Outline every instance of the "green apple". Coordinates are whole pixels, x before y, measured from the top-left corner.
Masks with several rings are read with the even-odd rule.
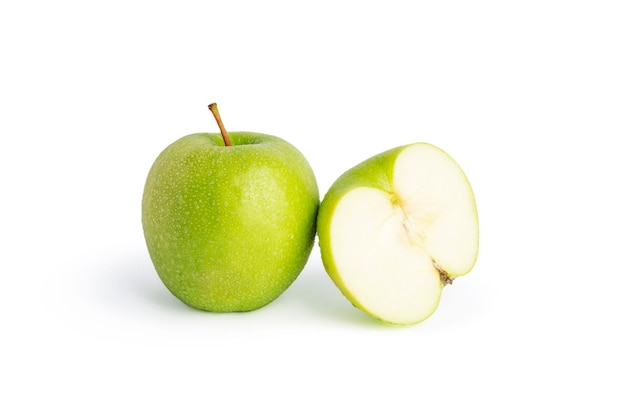
[[[213,103],[210,107],[218,123],[221,133],[198,133],[186,136],[172,143],[158,156],[147,177],[142,202],[142,224],[149,254],[160,278],[173,295],[194,308],[216,312],[250,311],[268,304],[288,288],[305,266],[314,243],[319,194],[314,173],[304,156],[291,144],[275,136],[248,132],[226,132],[216,107]]]
[[[457,277],[468,273],[474,265],[478,255],[478,216],[473,191],[463,171],[451,157],[439,148],[427,143],[416,143],[392,149],[375,156],[350,169],[337,179],[324,198],[320,207],[317,226],[323,263],[327,272],[340,290],[356,307],[385,322],[397,324],[410,324],[419,322],[430,316],[438,306],[443,287]]]

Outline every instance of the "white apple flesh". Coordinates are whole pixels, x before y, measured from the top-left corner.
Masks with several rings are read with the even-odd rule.
[[[343,292],[357,307],[386,322],[400,324],[417,323],[429,317],[437,308],[443,287],[455,278],[470,271],[476,260],[478,249],[478,221],[474,195],[465,174],[452,158],[438,148],[426,143],[418,143],[388,151],[365,162],[344,174],[333,186],[322,203],[318,228],[324,263],[331,277]],[[351,181],[359,185],[350,188]],[[382,180],[376,176],[388,177]]]

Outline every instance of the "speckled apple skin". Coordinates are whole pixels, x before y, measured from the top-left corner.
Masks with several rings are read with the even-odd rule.
[[[173,143],[158,156],[147,177],[142,202],[142,223],[147,246],[156,271],[167,288],[180,300],[197,309],[218,312],[250,311],[270,303],[287,289],[304,268],[312,248],[316,231],[316,216],[319,204],[319,193],[314,173],[305,158],[294,146],[275,136],[246,132],[230,132],[229,136],[233,145],[226,148],[220,134],[199,133],[186,136]]]

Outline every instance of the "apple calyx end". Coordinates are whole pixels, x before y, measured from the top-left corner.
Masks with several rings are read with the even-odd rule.
[[[438,271],[442,285],[442,286],[451,285],[453,284],[453,280],[454,280],[435,260],[431,258],[431,262],[432,262],[434,268]]]
[[[226,146],[231,146],[232,144],[230,140],[227,132],[224,126],[222,121],[218,110],[217,103],[212,103],[208,105],[209,110],[212,112],[220,130],[221,135],[223,139],[225,147]]]

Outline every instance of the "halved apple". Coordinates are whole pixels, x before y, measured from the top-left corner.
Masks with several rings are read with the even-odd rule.
[[[477,259],[479,230],[475,198],[470,184],[461,168],[448,154],[431,144],[417,143],[392,149],[366,160],[340,176],[330,189],[323,200],[318,218],[318,231],[322,258],[326,271],[345,296],[358,308],[383,321],[396,324],[413,324],[428,318],[437,308],[443,287],[471,270]]]

